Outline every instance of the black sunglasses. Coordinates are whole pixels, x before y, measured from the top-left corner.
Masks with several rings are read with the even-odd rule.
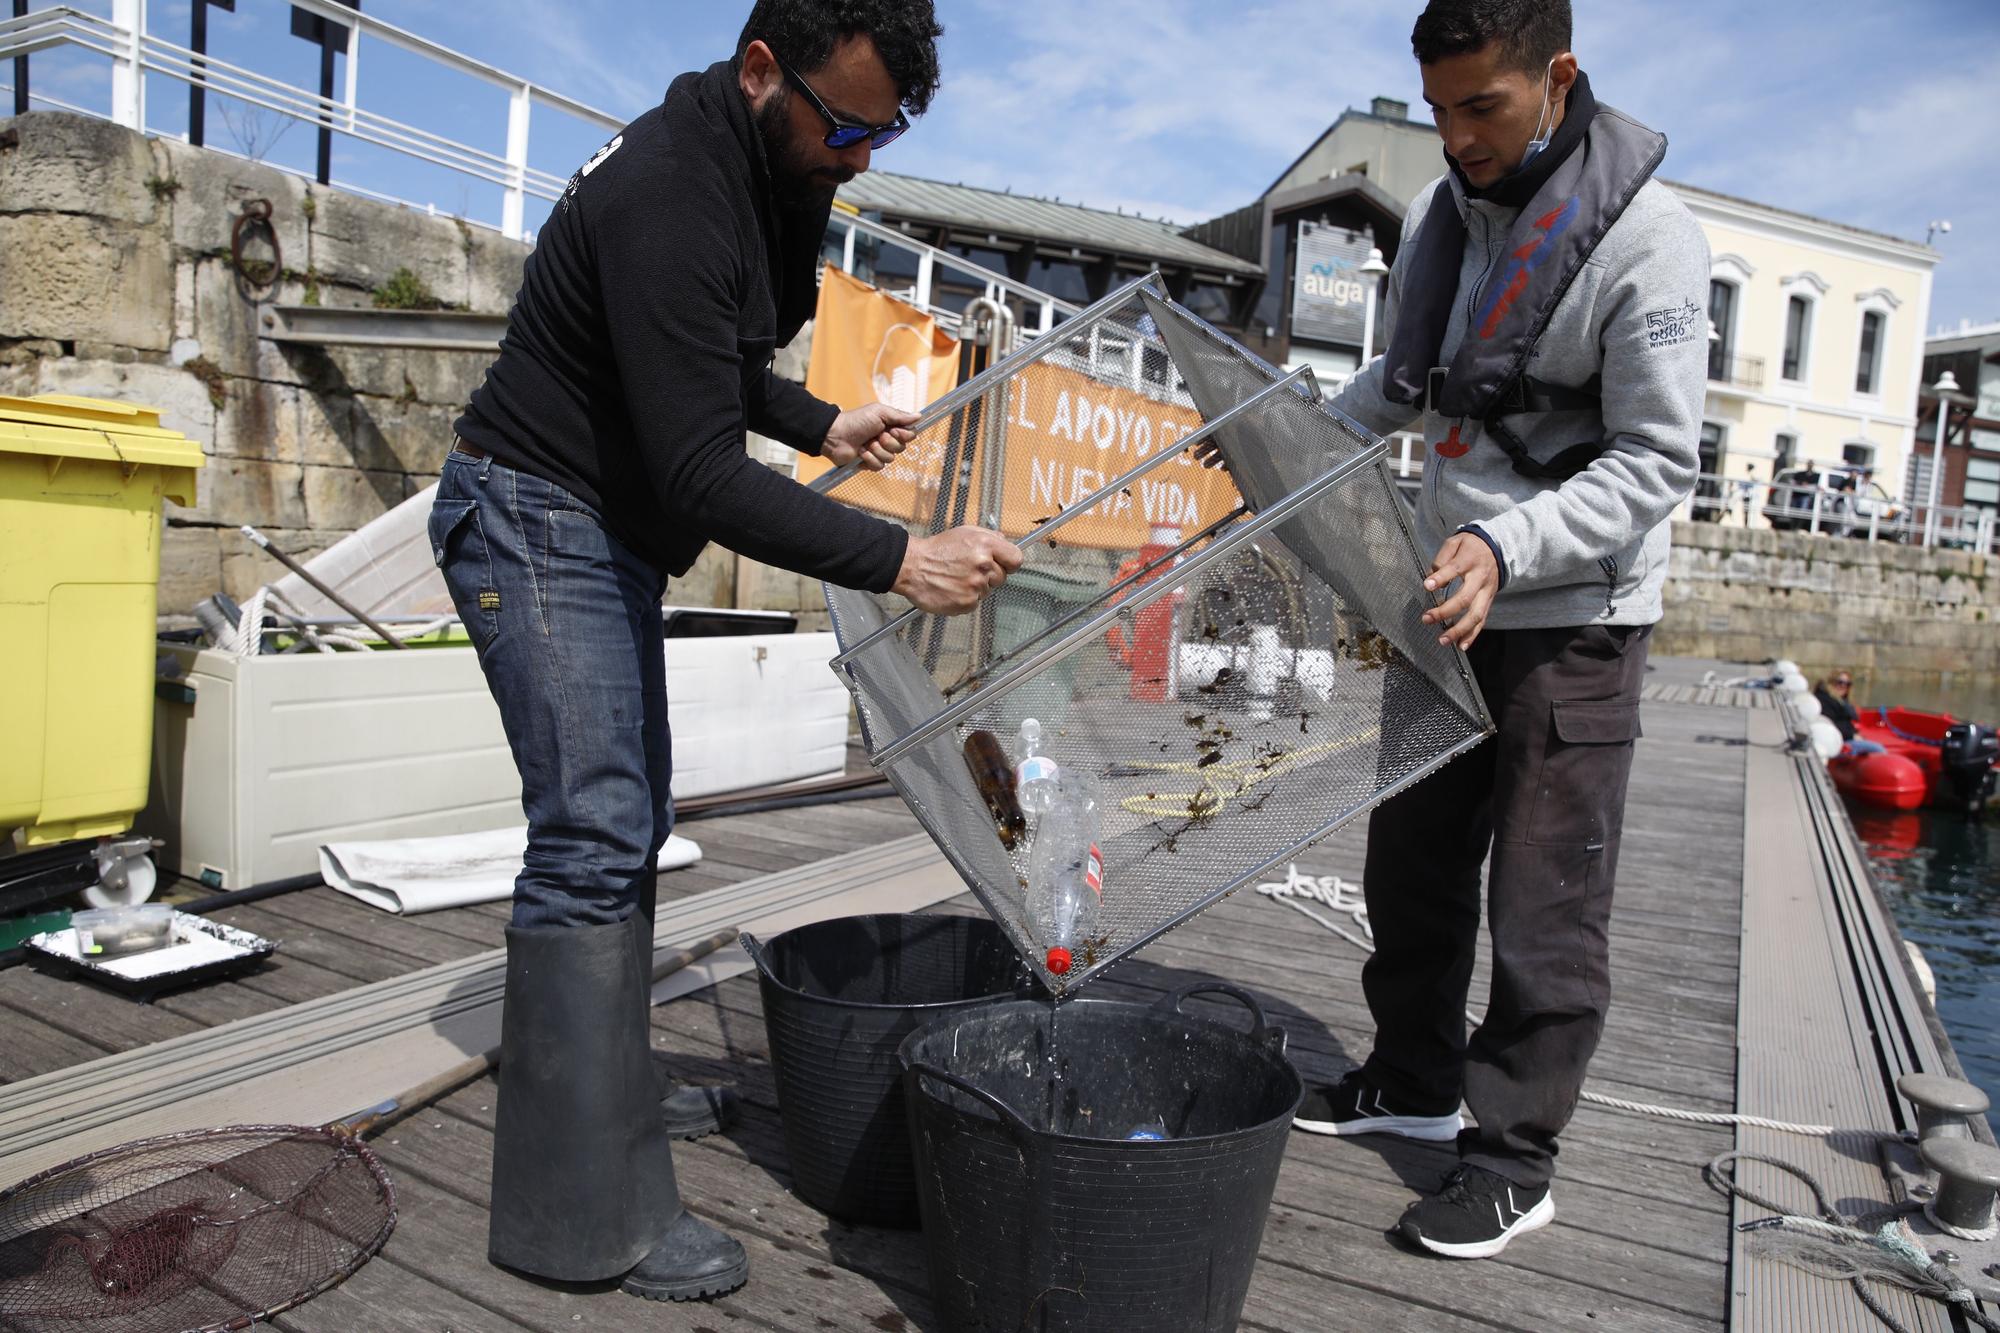
[[[830,110],[809,84],[782,59],[774,56],[787,81],[805,94],[818,113],[831,127],[824,139],[825,146],[837,150],[848,149],[866,138],[871,149],[880,149],[897,139],[910,127],[905,115],[899,110],[894,121],[878,126],[862,124],[837,115]]]

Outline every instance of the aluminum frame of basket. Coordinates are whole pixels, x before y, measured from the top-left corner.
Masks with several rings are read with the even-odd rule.
[[[815,480],[816,489],[925,535],[975,520],[1016,540],[1024,565],[970,615],[928,616],[895,595],[824,587],[840,650],[832,666],[854,697],[866,749],[976,896],[1055,993],[1067,992],[1478,744],[1494,727],[1465,659],[1420,620],[1444,595],[1427,589],[1412,517],[1386,465],[1386,445],[1326,403],[1310,368],[1281,372],[1172,299],[1157,271],[1121,288],[944,396],[922,413],[907,452],[883,473],[838,469]],[[1047,755],[1087,775],[1097,798],[1104,877],[1098,927],[1065,975],[1051,976],[1028,924],[1025,902],[1033,835],[1011,837],[963,754],[967,736],[985,729],[1009,748],[1026,717],[1040,722]]]

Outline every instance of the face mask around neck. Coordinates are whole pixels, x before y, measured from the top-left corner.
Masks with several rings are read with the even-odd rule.
[[[1526,168],[1551,142],[1555,127],[1552,75],[1553,57],[1545,70],[1545,96],[1535,135],[1527,145],[1517,171]]]

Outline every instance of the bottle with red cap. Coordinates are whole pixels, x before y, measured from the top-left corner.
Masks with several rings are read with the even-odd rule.
[[[1059,773],[1050,806],[1039,818],[1034,836],[1027,907],[1030,929],[1044,952],[1047,971],[1061,977],[1071,970],[1087,942],[1097,937],[1102,894],[1103,869],[1098,840],[1098,814],[1095,795],[1087,778],[1067,765]]]

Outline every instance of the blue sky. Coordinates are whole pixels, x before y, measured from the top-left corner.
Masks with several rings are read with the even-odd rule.
[[[919,128],[877,158],[879,167],[1194,221],[1249,202],[1344,108],[1383,93],[1420,105],[1418,77],[1406,43],[1415,0],[937,0],[944,26],[945,87]],[[1576,49],[1600,96],[1668,133],[1668,177],[1920,241],[1930,220],[1949,218],[1954,230],[1942,237],[1931,323],[2000,319],[2000,159],[1992,97],[2000,82],[2000,5],[1991,0],[1577,0]],[[365,0],[368,12],[626,119],[656,101],[673,74],[728,54],[749,0]],[[370,45],[362,48],[362,105],[496,152],[505,144],[505,102],[495,90]],[[497,221],[498,191],[377,148],[336,140],[336,176],[449,211]],[[238,0],[239,14],[212,12],[211,51],[297,84],[317,81],[317,50],[291,36],[284,0]],[[597,129],[538,112],[530,144],[533,165],[564,176],[604,137]],[[36,58],[35,89],[93,106],[103,101],[103,61],[73,56]],[[149,91],[151,124],[169,132],[185,125],[185,90],[159,78]],[[189,0],[151,0],[153,31],[184,41]],[[314,138],[299,126],[268,151],[273,160],[310,166]],[[211,142],[259,126],[221,124],[211,110]],[[108,13],[108,0],[87,0],[80,7]]]

